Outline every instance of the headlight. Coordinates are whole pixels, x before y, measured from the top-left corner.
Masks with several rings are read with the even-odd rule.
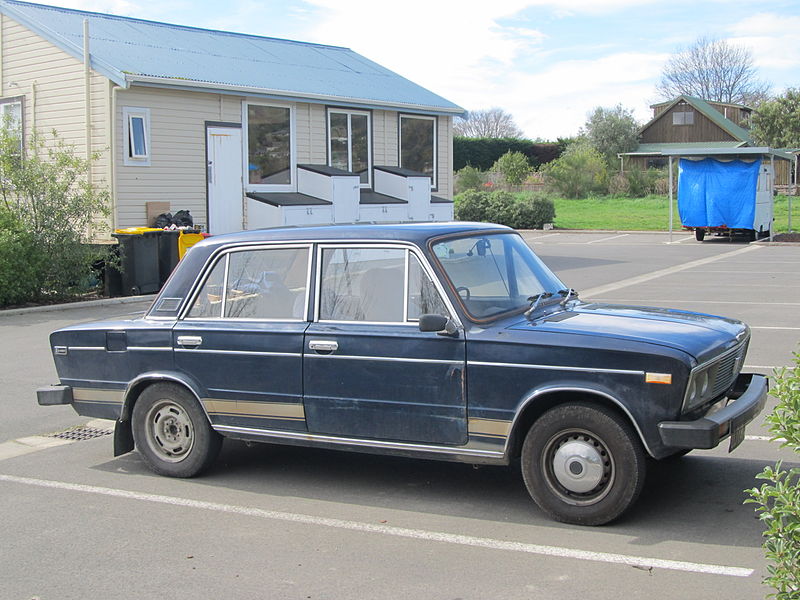
[[[710,377],[708,368],[703,370],[694,372],[688,384],[683,406],[683,413],[688,412],[708,399]]]

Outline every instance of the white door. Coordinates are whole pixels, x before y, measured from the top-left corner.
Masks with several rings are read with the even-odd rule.
[[[209,127],[207,129],[207,151],[208,163],[207,167],[208,187],[208,231],[212,234],[220,234],[243,230],[242,146],[242,128],[230,127]]]

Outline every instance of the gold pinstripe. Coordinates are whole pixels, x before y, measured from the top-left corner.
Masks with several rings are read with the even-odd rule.
[[[302,404],[296,403],[281,403],[248,401],[221,399],[206,398],[202,401],[209,415],[230,416],[247,416],[288,420],[305,420],[304,408]]]
[[[124,400],[125,390],[117,389],[81,388],[72,388],[73,400],[81,402],[100,402],[107,403],[122,404]]]
[[[505,439],[509,436],[511,425],[511,421],[502,420],[475,418],[469,418],[469,434],[500,439]]]

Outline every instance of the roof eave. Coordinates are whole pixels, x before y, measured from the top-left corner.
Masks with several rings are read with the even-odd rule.
[[[160,87],[207,91],[211,90],[253,96],[269,97],[274,99],[306,101],[315,103],[338,104],[368,108],[386,108],[411,112],[428,113],[455,116],[463,116],[466,111],[460,107],[450,107],[423,105],[359,98],[275,89],[182,79],[130,74],[125,74],[126,83]]]

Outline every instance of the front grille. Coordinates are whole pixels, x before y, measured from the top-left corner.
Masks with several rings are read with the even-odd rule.
[[[712,368],[713,378],[712,397],[717,397],[728,389],[734,382],[741,368],[745,347],[744,345],[735,352],[731,353],[723,358],[716,366]]]

